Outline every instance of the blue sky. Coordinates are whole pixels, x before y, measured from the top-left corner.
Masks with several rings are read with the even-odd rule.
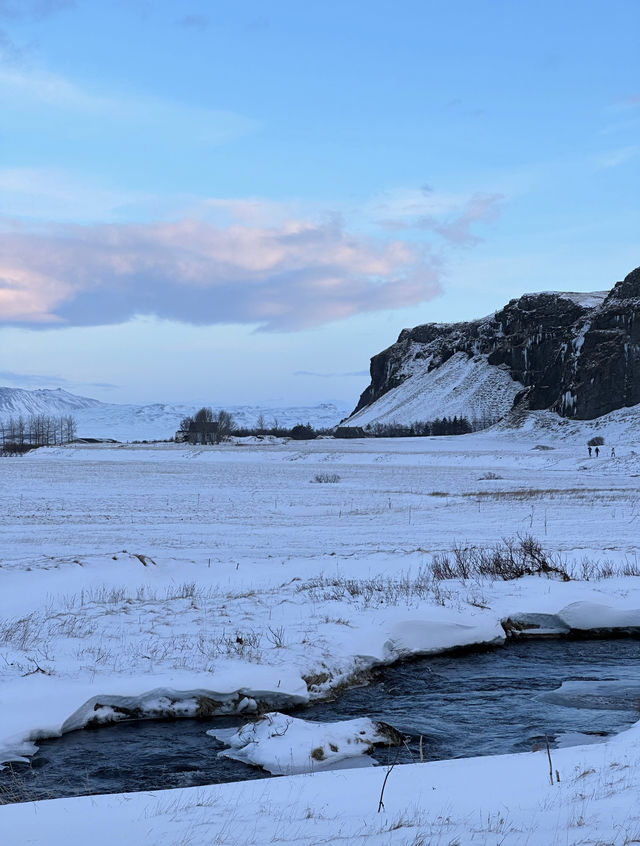
[[[0,0],[0,370],[7,385],[64,387],[111,401],[310,402],[334,398],[354,403],[365,385],[369,357],[392,342],[405,325],[479,317],[526,291],[606,289],[640,263],[638,192],[640,185],[640,6],[635,0],[544,2],[450,0],[446,2],[225,2],[200,0]]]

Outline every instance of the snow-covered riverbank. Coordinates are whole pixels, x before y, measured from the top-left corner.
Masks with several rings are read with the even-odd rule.
[[[640,457],[626,429],[615,429],[617,458],[589,459],[578,434],[488,433],[457,438],[238,445],[199,449],[176,446],[41,450],[24,458],[4,460],[0,554],[0,758],[29,754],[36,738],[124,716],[252,711],[260,703],[275,708],[321,696],[375,664],[460,646],[503,642],[506,629],[545,633],[640,627],[640,580],[637,573]],[[613,812],[618,838],[640,832],[640,818],[629,798],[636,786],[640,741],[637,727],[602,746],[553,751],[562,782],[550,786],[544,753],[396,767],[385,789],[386,814],[376,815],[383,770],[346,771],[162,794],[70,800],[0,808],[0,818],[12,828],[12,843],[59,843],[61,820],[73,820],[74,837],[108,817],[110,840],[122,826],[124,843],[264,843],[277,835],[283,842],[466,843],[626,842],[610,835]],[[503,539],[530,535],[577,580],[563,581],[554,574],[503,581],[474,574],[463,580],[433,579],[432,559],[459,544],[485,549]]]

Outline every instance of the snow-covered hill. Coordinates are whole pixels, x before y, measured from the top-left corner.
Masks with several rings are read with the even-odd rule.
[[[485,356],[468,357],[463,351],[455,354],[439,367],[430,371],[420,367],[400,384],[349,418],[348,426],[364,426],[377,423],[395,423],[410,424],[414,422],[433,420],[444,417],[463,416],[480,424],[491,424],[504,416],[511,408],[514,398],[523,386],[511,378],[507,369],[489,365]]]
[[[0,421],[11,417],[44,414],[54,416],[71,414],[77,420],[78,437],[111,438],[122,441],[167,439],[173,436],[181,420],[197,411],[198,405],[159,403],[143,405],[105,403],[95,399],[75,395],[61,389],[52,390],[48,389],[28,390],[17,388],[1,387],[0,392]],[[254,426],[261,414],[268,427],[276,423],[284,427],[290,427],[299,423],[308,423],[317,428],[333,427],[348,411],[347,404],[326,402],[310,406],[224,406],[232,415],[237,425],[243,427]]]
[[[29,390],[18,388],[0,387],[0,419],[10,416],[26,416],[40,414],[53,415],[74,414],[79,411],[97,408],[105,404],[98,400],[73,394],[61,389],[43,389]]]

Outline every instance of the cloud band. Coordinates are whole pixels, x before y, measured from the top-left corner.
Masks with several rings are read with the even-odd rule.
[[[342,319],[358,313],[395,308],[424,302],[439,292],[438,261],[424,249],[398,241],[376,241],[347,233],[339,220],[319,224],[294,219],[276,227],[240,225],[218,226],[202,221],[184,220],[170,223],[91,225],[50,225],[29,231],[7,221],[0,231],[0,323],[38,327],[116,324],[142,314],[194,324],[254,323],[270,331],[293,331]]]

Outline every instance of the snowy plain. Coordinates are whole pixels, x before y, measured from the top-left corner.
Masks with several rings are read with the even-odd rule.
[[[195,715],[217,711],[250,714],[262,705],[274,710],[326,695],[378,664],[462,646],[504,644],[504,621],[539,626],[538,634],[640,627],[640,577],[625,574],[639,569],[640,445],[635,408],[590,423],[564,423],[551,415],[534,415],[518,430],[504,428],[456,438],[291,442],[237,442],[209,448],[173,445],[44,448],[21,458],[3,458],[0,521],[0,760],[31,755],[39,738],[126,716]],[[553,750],[560,781],[550,784],[547,752],[402,765],[388,774],[382,811],[377,811],[386,767],[319,772],[308,749],[308,772],[262,781],[165,791],[20,803],[0,807],[3,842],[14,844],[158,844],[262,843],[473,844],[631,843],[640,840],[639,782],[640,724],[602,744]],[[455,543],[489,548],[503,538],[532,534],[576,577],[570,581],[531,575],[509,582],[483,577],[438,581],[429,576],[434,554],[450,552]],[[586,439],[602,433],[607,440],[599,459],[587,458]],[[290,733],[298,761],[304,758],[305,731]],[[265,745],[253,756],[265,764],[269,751]]]

